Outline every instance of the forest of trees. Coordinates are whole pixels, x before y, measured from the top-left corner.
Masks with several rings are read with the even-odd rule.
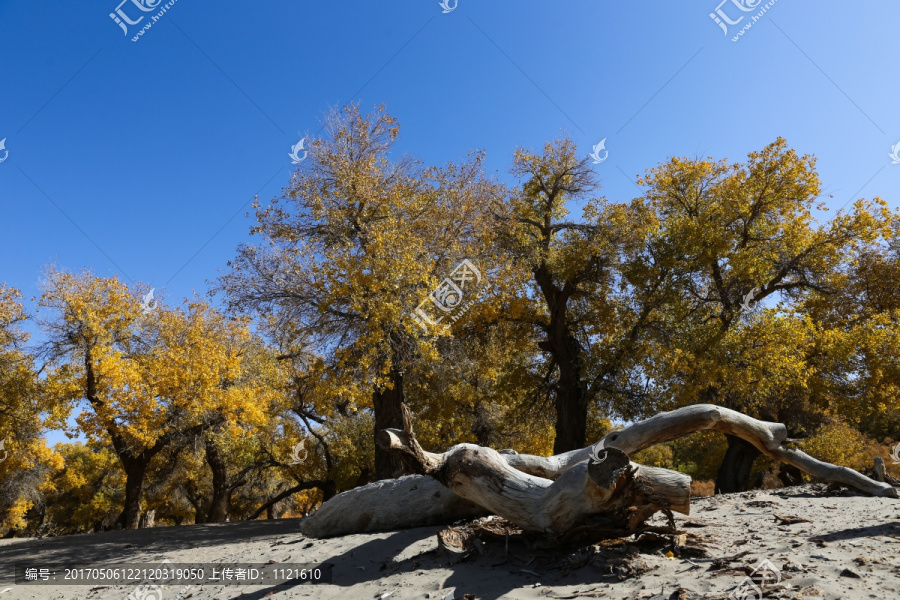
[[[584,447],[623,423],[686,405],[710,402],[785,425],[809,455],[862,470],[887,453],[900,436],[900,220],[882,199],[860,200],[834,214],[827,211],[813,157],[797,154],[782,138],[738,161],[677,157],[647,171],[637,182],[644,194],[631,200],[606,200],[590,161],[568,138],[550,142],[541,151],[516,150],[510,163],[515,185],[487,176],[482,153],[439,167],[393,152],[400,126],[382,107],[367,114],[351,106],[334,110],[280,198],[256,203],[251,242],[241,247],[206,297],[146,304],[147,287],[49,265],[41,277],[42,293],[30,315],[18,290],[0,284],[0,535],[48,535],[138,527],[151,510],[157,524],[202,523],[304,514],[337,492],[403,473],[403,463],[374,445],[375,431],[402,427],[401,403],[410,406],[421,445],[439,452],[461,441],[543,455]],[[722,493],[798,483],[804,476],[789,467],[775,465],[739,437],[702,433],[643,451],[636,461],[680,470]],[[81,441],[47,446],[47,430],[64,430]]]

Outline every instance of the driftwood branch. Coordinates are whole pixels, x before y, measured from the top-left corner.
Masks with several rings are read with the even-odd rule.
[[[897,498],[897,490],[888,482],[875,481],[854,470],[822,462],[792,447],[784,424],[759,421],[738,412],[705,403],[662,413],[609,434],[597,445],[549,457],[520,454],[510,450],[499,452],[472,444],[460,444],[441,454],[424,451],[415,438],[408,409],[404,405],[404,429],[383,429],[375,440],[382,447],[396,453],[415,475],[359,488],[335,496],[300,525],[306,534],[321,537],[354,532],[397,529],[448,522],[490,513],[503,517],[527,531],[544,533],[559,540],[586,533],[591,536],[603,531],[618,535],[639,530],[646,518],[660,510],[689,513],[689,477],[673,471],[644,466],[631,462],[629,456],[650,446],[704,430],[713,430],[743,438],[772,459],[795,466],[821,481],[840,483],[877,496]]]
[[[875,481],[854,470],[819,461],[799,450],[785,446],[789,441],[786,425],[758,420],[733,410],[709,404],[700,404],[658,414],[648,419],[607,435],[602,441],[605,448],[617,448],[630,455],[646,448],[702,430],[713,430],[739,437],[749,442],[772,459],[792,465],[821,481],[840,483],[875,496],[898,497],[897,492],[890,484]],[[504,455],[510,465],[524,472],[552,479],[589,458],[592,446],[551,457],[544,457],[511,453]]]
[[[561,537],[585,528],[630,533],[638,530],[649,516],[660,510],[672,510],[689,514],[690,477],[673,471],[642,466],[631,462],[626,454],[616,449],[606,451],[601,461],[585,461],[567,470],[554,480],[528,474],[513,467],[495,450],[470,444],[460,444],[441,454],[426,452],[418,443],[413,432],[408,410],[404,405],[404,430],[386,429],[378,434],[376,441],[382,448],[396,453],[412,471],[434,478],[456,494],[516,524],[524,530]]]

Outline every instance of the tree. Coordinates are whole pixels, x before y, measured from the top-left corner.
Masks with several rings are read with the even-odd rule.
[[[552,412],[545,410],[546,387],[543,381],[544,363],[536,353],[527,329],[516,323],[501,322],[485,325],[485,316],[474,310],[456,323],[453,337],[442,338],[437,345],[442,360],[418,365],[409,376],[409,405],[418,420],[422,443],[429,447],[448,447],[457,443],[472,442],[488,446],[515,448],[519,451],[540,454],[550,452],[553,443]]]
[[[0,284],[0,528],[23,528],[26,516],[32,510],[43,511],[43,494],[48,491],[49,477],[53,469],[59,466],[59,457],[54,455],[41,438],[45,427],[40,415],[43,411],[51,418],[59,415],[44,394],[38,378],[33,356],[26,346],[30,335],[22,328],[28,317],[21,304],[19,291]]]
[[[265,208],[255,203],[257,224],[252,231],[263,238],[262,244],[242,246],[221,284],[234,308],[261,315],[273,340],[284,349],[284,358],[313,355],[321,357],[315,372],[317,413],[327,418],[352,406],[373,410],[375,430],[400,425],[405,375],[416,357],[429,356],[436,360],[430,338],[422,334],[409,314],[452,269],[452,265],[471,255],[487,203],[496,190],[482,176],[480,155],[460,165],[426,168],[408,157],[392,162],[389,155],[400,131],[395,120],[381,109],[364,117],[355,105],[331,113],[326,122],[326,138],[311,141],[309,155],[295,174],[283,197]],[[402,473],[403,463],[384,451],[375,450],[375,473],[380,479]]]
[[[289,404],[290,397],[284,388],[288,374],[278,362],[272,350],[262,345],[261,340],[256,340],[251,344],[245,344],[242,357],[242,369],[239,377],[229,382],[229,386],[266,390],[257,400],[268,402],[268,406],[262,406],[262,419],[237,423],[223,415],[216,421],[220,424],[201,433],[205,459],[211,474],[211,494],[206,522],[225,522],[230,513],[232,497],[236,490],[247,484],[251,478],[266,466],[266,460],[260,453],[260,437],[264,434],[270,434],[278,423],[277,417],[283,414]]]
[[[635,358],[634,348],[646,323],[648,312],[634,305],[627,296],[631,293],[622,283],[621,260],[646,234],[646,220],[640,219],[640,205],[623,205],[587,197],[600,186],[586,158],[578,159],[576,146],[568,139],[547,144],[540,155],[522,150],[516,152],[512,174],[524,179],[520,191],[512,195],[502,215],[504,225],[498,240],[510,261],[531,280],[522,289],[507,318],[534,326],[539,349],[550,356],[548,379],[555,372],[551,385],[555,407],[555,454],[584,446],[590,403],[623,393],[622,378],[629,370],[624,366]],[[569,220],[569,204],[585,203],[580,220]]]
[[[246,320],[228,319],[203,302],[189,302],[185,308],[172,309],[159,305],[149,311],[143,308],[132,290],[114,278],[98,278],[86,273],[75,275],[60,271],[49,271],[40,304],[50,315],[42,321],[48,338],[46,350],[52,368],[48,373],[48,385],[54,397],[71,410],[84,398],[87,408],[76,419],[84,433],[94,439],[106,439],[111,443],[127,477],[121,524],[131,530],[139,526],[143,485],[150,462],[169,445],[225,423],[254,423],[262,421],[269,391],[242,377],[244,349],[252,340]]]
[[[810,294],[804,297],[799,311],[821,325],[823,339],[828,340],[819,358],[820,368],[824,375],[822,393],[833,408],[831,414],[853,424],[866,434],[878,437],[895,437],[900,425],[900,368],[898,364],[898,349],[900,342],[900,229],[900,219],[894,214],[881,239],[857,249],[844,267],[831,275],[828,285],[830,294]]]
[[[799,155],[780,138],[759,152],[751,152],[745,164],[676,158],[649,172],[638,183],[647,188],[644,199],[658,216],[659,229],[650,242],[654,265],[670,270],[669,282],[676,294],[668,308],[665,326],[657,330],[656,351],[645,367],[666,406],[680,406],[697,402],[711,402],[770,419],[778,418],[778,407],[759,403],[753,386],[761,379],[736,378],[746,385],[735,385],[734,374],[748,367],[737,358],[746,352],[728,353],[724,349],[750,348],[761,328],[749,326],[751,319],[781,319],[789,306],[807,293],[830,293],[830,279],[859,248],[875,239],[887,222],[883,201],[857,202],[849,213],[839,212],[829,223],[816,224],[810,210],[816,205],[822,189],[812,157]],[[745,476],[760,451],[734,436],[728,436],[729,446],[716,486],[721,492],[740,491],[748,486]],[[785,348],[798,325],[788,323],[771,340],[784,351],[757,354],[757,359],[769,365],[758,370],[760,377],[768,370],[779,371],[778,360],[792,360],[792,352]],[[769,299],[780,298],[784,304],[770,311],[756,308]],[[781,412],[788,423],[797,413]],[[778,392],[789,397],[789,385]],[[761,325],[774,330],[777,323]]]
[[[124,497],[125,479],[121,464],[112,448],[105,442],[90,441],[56,445],[55,450],[62,460],[60,467],[55,470],[51,477],[52,489],[46,496],[46,516],[60,532],[69,533],[96,532],[111,528],[120,514]]]

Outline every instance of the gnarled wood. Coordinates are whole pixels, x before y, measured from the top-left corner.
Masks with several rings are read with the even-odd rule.
[[[897,491],[889,484],[875,481],[854,470],[820,461],[798,450],[784,446],[789,442],[787,428],[782,424],[757,420],[734,410],[708,404],[700,404],[665,412],[607,435],[602,441],[605,448],[617,448],[630,455],[653,445],[681,437],[702,430],[713,430],[739,437],[751,443],[762,452],[774,460],[792,465],[818,479],[827,482],[837,482],[877,496],[897,497]],[[587,459],[592,451],[592,446],[552,457],[543,457],[510,453],[504,455],[510,465],[527,473],[550,478],[558,477],[567,470]]]
[[[377,445],[399,457],[407,468],[419,475],[359,488],[336,496],[300,526],[306,534],[322,537],[353,532],[403,528],[450,521],[489,513],[499,515],[529,531],[542,532],[558,538],[572,535],[583,529],[633,532],[645,518],[661,509],[689,513],[689,477],[672,471],[639,465],[628,460],[628,456],[645,448],[701,430],[715,430],[747,440],[767,456],[793,466],[824,482],[837,482],[877,496],[898,497],[890,482],[877,482],[853,470],[819,461],[791,447],[785,425],[757,420],[736,411],[704,403],[663,413],[607,435],[600,444],[550,457],[533,456],[463,444],[440,454],[426,452],[414,438],[409,411],[404,405],[403,430],[385,429],[376,436]],[[590,458],[595,451],[606,459],[599,463]]]
[[[433,478],[420,475],[412,475],[390,480],[382,480],[338,494],[322,504],[320,508],[300,522],[300,532],[312,537],[325,538],[355,533],[387,531],[450,523],[459,520],[477,518],[488,514],[486,510],[455,494]]]
[[[623,532],[633,532],[639,529],[647,517],[660,510],[674,510],[689,514],[690,477],[663,469],[654,469],[631,463],[626,454],[616,449],[607,450],[602,461],[585,461],[565,471],[555,480],[534,476],[514,468],[495,450],[470,444],[457,445],[443,454],[425,452],[416,441],[407,412],[404,422],[405,431],[390,429],[380,432],[375,442],[400,456],[409,469],[432,476],[458,495],[519,526],[524,530],[558,537],[567,535],[576,528],[590,526]]]

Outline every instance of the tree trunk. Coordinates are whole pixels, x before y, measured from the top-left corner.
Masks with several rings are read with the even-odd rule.
[[[582,370],[582,348],[577,339],[567,331],[563,316],[551,323],[548,339],[541,343],[540,347],[551,352],[559,370],[559,377],[555,386],[555,409],[556,413],[554,455],[582,448],[585,444],[587,419],[587,396]]]
[[[223,523],[228,516],[231,493],[227,479],[227,466],[213,440],[208,435],[205,444],[206,461],[212,471],[212,496],[210,501],[208,514],[206,522],[211,523]]]
[[[702,430],[715,430],[744,439],[771,458],[797,468],[822,481],[840,483],[875,496],[897,498],[899,493],[888,483],[877,482],[856,471],[817,460],[791,447],[785,425],[757,420],[732,410],[704,403],[663,413],[607,435],[599,444],[551,457],[524,455],[462,443],[441,455],[423,451],[412,433],[411,418],[406,417],[403,430],[385,430],[378,436],[377,443],[399,454],[409,467],[427,475],[380,482],[339,494],[301,522],[301,530],[309,536],[321,537],[366,531],[380,531],[449,522],[488,512],[503,516],[524,529],[543,532],[558,540],[577,534],[621,533],[640,528],[640,521],[656,511],[667,509],[686,513],[689,509],[689,477],[671,471],[641,466],[627,461],[627,456],[654,445]]]
[[[785,464],[781,464],[778,471],[777,476],[783,485],[787,487],[799,485],[803,483],[803,472],[799,469],[791,465]]]
[[[332,537],[355,533],[387,531],[451,523],[459,520],[486,516],[488,511],[459,496],[431,477],[419,475],[410,475],[394,479],[378,481],[340,493],[324,503],[313,513],[301,521],[300,528],[305,535],[318,538]]]
[[[369,467],[363,467],[357,480],[353,487],[359,487],[364,486],[370,483],[372,479],[371,471]]]
[[[301,491],[314,488],[319,488],[323,493],[323,497],[325,502],[335,495],[335,484],[333,480],[315,480],[301,483],[286,490],[282,491],[273,498],[270,499],[248,518],[255,521],[265,510],[270,516],[272,513],[272,507],[279,502]],[[268,519],[273,517],[267,516]]]
[[[155,525],[155,516],[156,512],[155,509],[151,509],[142,514],[140,525],[140,529],[149,528],[153,528]]]
[[[124,529],[130,530],[139,528],[141,512],[141,505],[142,487],[148,463],[138,458],[130,458],[122,457],[123,466],[126,474],[125,499],[123,510],[118,520]]]
[[[556,414],[554,452],[556,454],[578,449],[584,446],[586,435],[587,407],[587,392],[582,365],[584,351],[578,339],[572,334],[567,307],[570,292],[558,287],[546,265],[542,265],[532,272],[547,304],[549,319],[546,329],[546,339],[539,343],[539,347],[551,354],[559,370],[559,377],[555,386],[555,406]]]
[[[404,430],[384,430],[378,437],[378,444],[397,453],[410,469],[431,476],[460,496],[517,525],[525,531],[545,534],[555,539],[570,539],[600,532],[617,535],[628,535],[643,529],[647,518],[661,510],[672,510],[689,514],[690,477],[673,471],[635,465],[622,450],[611,448],[605,450],[600,460],[583,461],[554,480],[529,475],[510,466],[501,454],[492,449],[469,444],[459,444],[443,454],[426,453],[416,441],[406,405]]]
[[[726,434],[728,444],[726,452],[718,472],[715,488],[716,493],[733,493],[747,491],[750,487],[750,477],[752,468],[756,458],[762,454],[752,443],[736,436]]]
[[[586,427],[588,412],[585,391],[578,375],[574,372],[563,373],[562,368],[556,396],[556,434],[554,442],[554,454],[558,454],[583,447],[586,439]]]
[[[208,513],[207,507],[205,506],[204,499],[193,483],[188,482],[181,487],[185,496],[194,509],[195,511],[195,515],[194,524],[205,524]]]
[[[473,407],[473,425],[472,432],[475,436],[478,445],[485,446],[492,446],[497,433],[496,427],[492,420],[492,416],[488,408],[486,403],[481,400],[477,400]]]
[[[403,377],[395,368],[391,373],[392,388],[373,391],[373,404],[375,421],[373,434],[375,438],[380,430],[402,427],[403,420],[402,405],[404,397],[403,386]],[[402,462],[397,456],[375,445],[375,475],[377,480],[399,477],[404,474],[404,467]]]

